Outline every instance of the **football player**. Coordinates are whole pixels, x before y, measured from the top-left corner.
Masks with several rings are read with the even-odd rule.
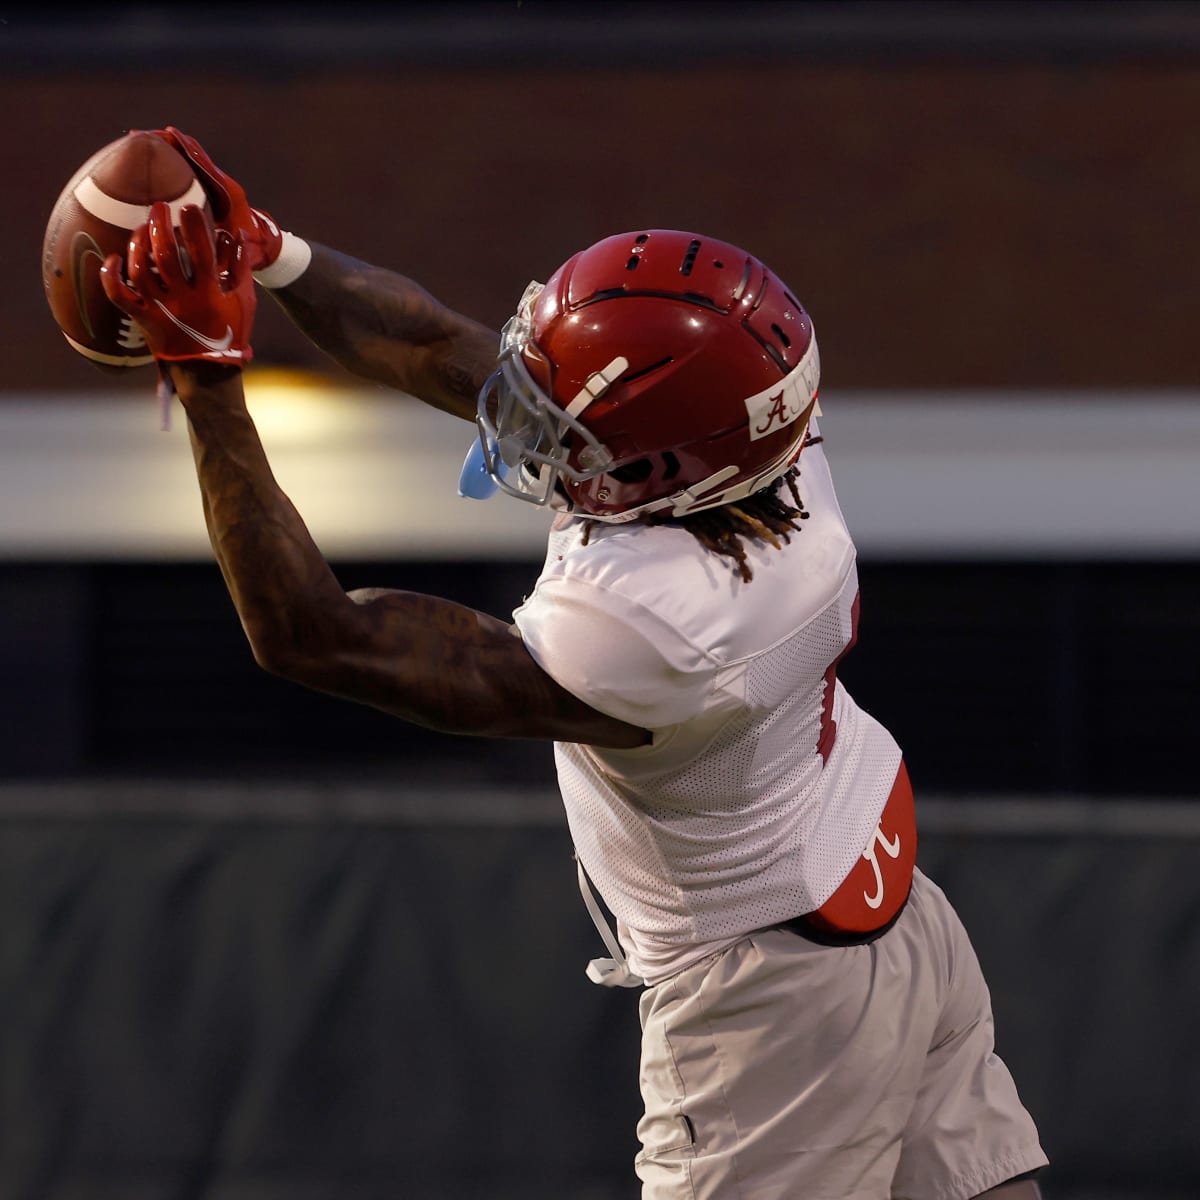
[[[184,208],[178,237],[162,204],[102,271],[108,297],[138,323],[187,414],[210,541],[258,663],[283,677],[441,731],[551,740],[585,900],[610,951],[588,968],[597,983],[641,987],[643,1100],[636,1168],[647,1200],[728,1196],[1034,1200],[1045,1155],[1008,1070],[994,1051],[991,1003],[971,942],[942,891],[917,868],[913,796],[900,748],[885,728],[853,702],[836,671],[855,639],[859,608],[854,546],[835,495],[819,429],[819,360],[813,323],[793,292],[751,253],[702,234],[650,228],[615,235],[575,254],[544,283],[530,284],[501,336],[445,307],[412,281],[282,231],[189,136],[171,127],[158,132],[194,163],[218,225],[215,241],[198,209]],[[548,552],[538,581],[509,624],[433,596],[376,589],[345,594],[274,475],[244,403],[239,369],[249,358],[257,281],[315,343],[350,370],[476,423],[477,448],[460,485],[467,495],[496,490],[551,510]],[[616,919],[612,932],[592,888]]]

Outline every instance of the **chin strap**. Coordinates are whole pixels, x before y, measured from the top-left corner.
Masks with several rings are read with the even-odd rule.
[[[599,985],[609,987],[642,987],[645,981],[631,971],[618,940],[601,910],[582,864],[576,855],[578,881],[585,906],[611,957],[594,959],[589,962],[586,973],[589,980]]]

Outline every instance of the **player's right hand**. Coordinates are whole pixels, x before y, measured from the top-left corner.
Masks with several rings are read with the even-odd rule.
[[[186,204],[179,213],[179,233],[174,232],[169,204],[159,201],[150,207],[149,221],[131,232],[125,263],[117,253],[109,256],[100,269],[100,281],[109,300],[137,323],[153,356],[161,363],[208,361],[241,367],[251,360],[250,336],[256,307],[255,287],[241,239],[219,229],[214,238],[201,208]]]
[[[218,167],[196,139],[172,126],[152,131],[165,140],[188,159],[205,189],[217,228],[223,230],[236,239],[240,233],[252,272],[257,272],[273,264],[279,256],[283,241],[282,231],[268,214],[251,206],[241,185]]]

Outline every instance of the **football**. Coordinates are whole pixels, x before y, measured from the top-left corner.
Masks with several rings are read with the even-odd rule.
[[[208,209],[207,197],[189,162],[167,142],[150,131],[133,130],[94,153],[72,176],[52,209],[45,232],[42,257],[43,282],[51,313],[70,346],[100,368],[135,368],[153,363],[139,327],[109,301],[100,282],[99,269],[111,252],[125,257],[130,231],[147,221],[151,203],[161,199],[170,202],[176,223],[182,206],[193,204]]]

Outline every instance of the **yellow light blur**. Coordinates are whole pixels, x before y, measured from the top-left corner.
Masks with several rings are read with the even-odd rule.
[[[244,372],[243,381],[248,409],[264,442],[279,444],[316,445],[336,434],[345,434],[353,410],[348,403],[339,404],[339,393],[346,390],[318,372],[274,367],[250,367]]]

